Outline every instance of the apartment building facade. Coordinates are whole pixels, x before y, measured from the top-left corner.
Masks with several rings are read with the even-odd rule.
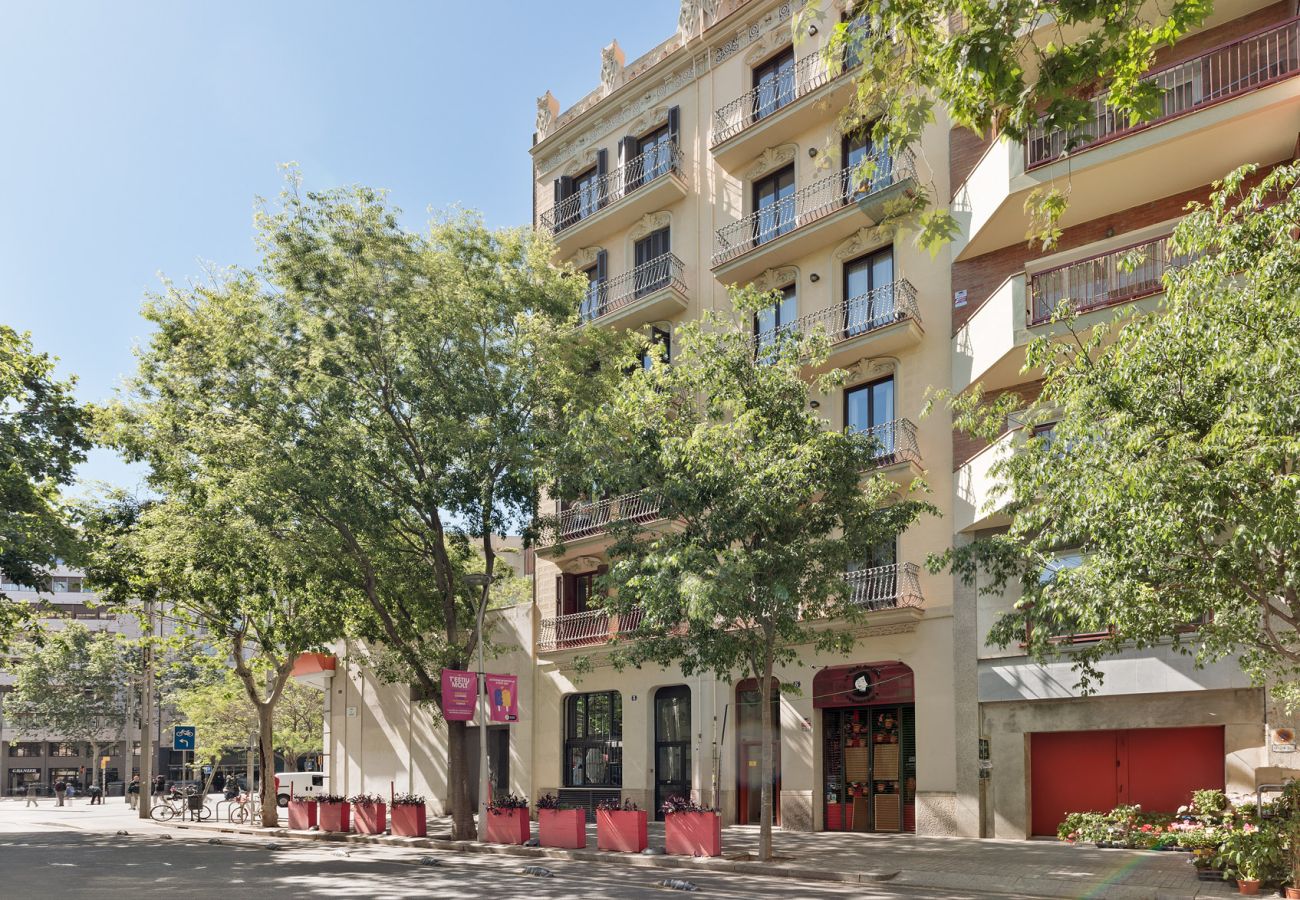
[[[675,34],[630,63],[614,41],[599,53],[599,86],[565,110],[549,92],[539,97],[532,153],[534,225],[554,235],[558,262],[588,273],[583,326],[635,329],[671,360],[675,329],[709,311],[730,315],[729,284],[780,291],[781,302],[751,323],[758,346],[778,329],[825,328],[832,341],[830,362],[851,372],[848,385],[835,395],[808,395],[830,427],[869,430],[882,440],[881,469],[900,486],[923,474],[941,516],[923,519],[848,578],[867,613],[847,656],[808,652],[777,677],[791,687],[774,703],[777,816],[782,827],[796,830],[906,832],[1014,838],[1053,832],[1061,812],[1135,802],[1172,809],[1194,786],[1249,791],[1293,758],[1269,734],[1283,720],[1231,661],[1199,670],[1170,647],[1133,651],[1106,662],[1099,692],[1080,697],[1067,659],[1045,666],[986,640],[990,625],[1017,597],[991,596],[924,569],[929,554],[993,533],[1008,523],[992,501],[991,463],[1023,439],[1014,422],[988,447],[955,433],[943,412],[918,417],[928,387],[1038,395],[1036,375],[1021,372],[1027,342],[1047,329],[1056,302],[1069,298],[1089,321],[1157,302],[1169,235],[1187,201],[1206,197],[1211,181],[1244,162],[1271,164],[1293,158],[1300,117],[1300,42],[1294,4],[1226,0],[1202,29],[1163,53],[1153,74],[1167,90],[1161,117],[1132,128],[1098,101],[1096,125],[1082,141],[1042,132],[1025,142],[991,141],[937,120],[911,152],[890,155],[838,130],[836,116],[852,78],[827,67],[820,51],[829,30],[793,41],[794,0],[683,0]],[[633,626],[602,611],[595,581],[608,563],[609,522],[629,518],[659,528],[652,484],[636,495],[554,500],[560,532],[535,549],[533,602],[492,614],[495,640],[508,648],[489,668],[519,675],[522,721],[491,732],[493,788],[588,807],[604,799],[631,800],[651,810],[676,793],[719,806],[727,823],[758,821],[758,685],[652,668],[617,671],[601,649],[610,636]],[[326,747],[336,790],[423,790],[439,809],[447,793],[442,732],[405,692],[376,683],[357,654],[345,654],[329,688]],[[880,222],[893,201],[922,185],[952,206],[962,232],[935,258]],[[1041,185],[1069,188],[1070,201],[1058,247],[1038,254],[1027,245],[1024,199]],[[845,175],[866,154],[878,158],[870,184]],[[1145,261],[1133,271],[1117,263],[1136,247]],[[834,3],[830,15],[853,16],[851,3]]]

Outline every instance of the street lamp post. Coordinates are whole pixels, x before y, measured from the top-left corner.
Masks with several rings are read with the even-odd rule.
[[[483,589],[477,612],[476,636],[477,658],[479,757],[477,837],[480,842],[487,841],[487,808],[490,797],[489,772],[487,749],[487,713],[483,629],[491,577],[484,573],[472,573],[464,576],[467,584]]]

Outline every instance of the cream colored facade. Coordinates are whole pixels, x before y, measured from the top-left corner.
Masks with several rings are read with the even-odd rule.
[[[558,257],[599,279],[588,306],[589,327],[632,328],[661,336],[708,311],[729,312],[728,284],[749,282],[766,289],[793,288],[796,317],[837,330],[861,307],[847,302],[846,266],[892,245],[891,315],[839,333],[831,362],[852,372],[849,388],[892,377],[891,434],[916,449],[881,461],[897,484],[923,473],[941,516],[925,518],[898,539],[893,597],[877,597],[847,657],[812,653],[778,676],[799,689],[780,698],[780,821],[800,831],[845,827],[826,799],[837,765],[841,793],[849,778],[828,745],[841,715],[815,701],[814,681],[853,672],[911,671],[909,698],[862,698],[861,711],[910,708],[915,738],[903,741],[900,788],[913,803],[896,827],[924,833],[1017,838],[1035,832],[1033,782],[1052,766],[1034,735],[1222,726],[1223,778],[1228,789],[1254,790],[1256,770],[1291,758],[1268,750],[1268,704],[1230,662],[1201,671],[1170,649],[1133,652],[1105,663],[1106,679],[1098,695],[1080,698],[1067,662],[1043,666],[984,640],[993,621],[1015,598],[991,597],[923,569],[927,556],[1006,524],[991,502],[990,464],[1023,440],[1014,424],[989,448],[956,439],[943,412],[919,418],[926,388],[1034,391],[1034,375],[1020,373],[1025,344],[1041,329],[1034,300],[1116,276],[1107,255],[1167,235],[1187,199],[1240,162],[1288,159],[1300,124],[1294,7],[1239,0],[1222,5],[1202,34],[1188,38],[1161,64],[1187,103],[1166,120],[1073,151],[1071,160],[1040,159],[1052,136],[1031,148],[951,130],[943,119],[928,127],[911,159],[894,158],[890,176],[845,203],[835,111],[848,83],[819,69],[820,34],[792,46],[793,0],[684,1],[677,32],[640,59],[627,62],[616,42],[589,55],[600,86],[564,112],[548,91],[539,99],[533,147],[535,225],[555,233]],[[652,809],[662,797],[665,759],[689,750],[687,788],[699,800],[718,803],[728,823],[751,818],[745,791],[752,748],[737,727],[738,685],[664,670],[617,671],[603,661],[599,639],[620,627],[597,610],[580,609],[578,580],[607,562],[601,523],[614,515],[655,517],[643,498],[633,496],[566,511],[564,548],[537,548],[533,603],[495,614],[498,636],[511,645],[488,669],[518,673],[524,717],[510,728],[506,786],[531,798],[557,791],[570,803],[614,794]],[[404,695],[376,685],[356,658],[350,658],[330,689],[327,742],[334,785],[348,791],[386,789],[388,781],[441,798],[447,795],[437,729]],[[963,233],[937,258],[874,226],[884,202],[919,183],[953,206]],[[1036,255],[1025,247],[1024,196],[1036,187],[1074,180],[1065,233],[1053,256]],[[579,772],[573,734],[574,696],[618,696],[623,726],[616,750],[594,748]],[[1284,33],[1290,47],[1264,62],[1268,77],[1217,88],[1195,61],[1224,52],[1259,61],[1260,34]],[[790,219],[755,216],[756,184],[788,168],[793,172]],[[759,69],[792,51],[789,99],[778,107],[753,89]],[[687,735],[656,731],[656,697],[690,698]],[[1153,304],[1153,292],[1106,281],[1107,298],[1089,317],[1110,316],[1116,303]],[[845,428],[845,397],[810,395],[833,428]],[[1101,269],[1079,280],[1084,259]],[[580,656],[595,664],[580,674]]]

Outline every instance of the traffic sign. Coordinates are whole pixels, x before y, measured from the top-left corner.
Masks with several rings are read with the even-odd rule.
[[[193,751],[196,745],[196,730],[195,726],[189,725],[175,725],[173,731],[173,750],[180,751],[186,750]]]

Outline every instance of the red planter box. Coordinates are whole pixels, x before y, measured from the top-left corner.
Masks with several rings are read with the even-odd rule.
[[[639,853],[647,848],[647,811],[609,810],[596,810],[598,849],[619,852],[628,852]]]
[[[667,854],[701,857],[716,857],[721,855],[721,831],[720,816],[715,812],[679,812],[665,815],[665,849]]]
[[[531,828],[527,809],[510,808],[487,812],[487,841],[494,843],[524,845],[530,838]]]
[[[405,804],[391,806],[391,833],[396,836],[423,837],[427,836],[427,817],[425,804],[414,805]]]
[[[338,803],[318,803],[318,823],[321,830],[327,832],[335,832],[346,833],[351,830],[351,805],[345,802]]]
[[[356,831],[361,834],[383,834],[386,828],[386,803],[376,804],[354,804]]]
[[[291,799],[288,806],[288,814],[289,828],[293,830],[306,830],[311,827],[317,825],[318,815],[317,802],[313,800],[307,800]]]
[[[568,849],[586,849],[585,811],[581,809],[542,809],[538,811],[539,833],[539,842],[541,846]]]

